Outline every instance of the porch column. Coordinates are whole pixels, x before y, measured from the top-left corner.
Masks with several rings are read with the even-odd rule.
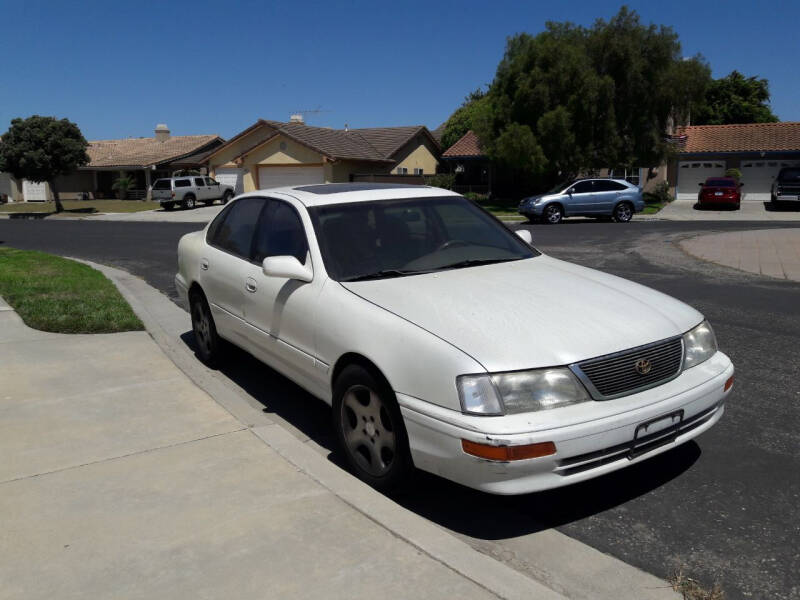
[[[151,170],[149,167],[145,167],[144,171],[145,177],[146,195],[146,199],[148,202],[152,200],[151,187]]]
[[[98,173],[97,169],[92,171],[93,177],[93,184],[92,197],[97,200],[99,188],[98,187]]]

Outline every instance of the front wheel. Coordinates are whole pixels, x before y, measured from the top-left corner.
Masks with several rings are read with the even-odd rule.
[[[399,487],[409,476],[413,465],[408,444],[408,440],[399,406],[391,389],[372,372],[359,365],[350,365],[344,369],[334,385],[333,412],[334,425],[339,443],[350,467],[357,477],[378,490],[387,491]]]
[[[550,224],[557,224],[561,222],[563,218],[563,210],[561,206],[557,204],[551,204],[546,206],[543,213],[543,218],[545,223]]]
[[[633,209],[631,205],[626,202],[622,202],[615,207],[613,213],[613,217],[616,222],[621,223],[625,223],[629,222],[632,218],[633,214]]]

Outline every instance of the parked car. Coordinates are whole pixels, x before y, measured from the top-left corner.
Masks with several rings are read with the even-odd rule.
[[[741,188],[744,184],[738,182],[738,180],[732,177],[708,177],[704,183],[700,183],[701,188],[698,194],[698,206],[703,207],[711,205],[716,206],[724,205],[739,210],[741,202]]]
[[[629,222],[635,213],[643,210],[645,205],[641,188],[623,180],[603,178],[573,180],[557,185],[546,194],[528,197],[520,202],[518,212],[533,222],[541,221],[548,224],[559,224],[565,217],[577,216],[596,217],[611,217],[617,222]]]
[[[210,177],[197,175],[180,177],[162,178],[155,181],[152,187],[152,198],[160,203],[165,210],[171,210],[177,206],[181,206],[185,209],[192,209],[198,204],[211,204],[216,200],[221,200],[224,205],[235,195],[234,189],[231,185],[222,184]]]
[[[452,192],[434,188],[385,184],[319,184],[252,192],[234,199],[204,230],[183,235],[178,246],[177,291],[190,310],[198,357],[212,366],[225,359],[227,342],[239,346],[332,406],[334,426],[344,456],[357,476],[379,489],[398,485],[414,466],[477,489],[500,494],[518,494],[572,484],[634,464],[697,437],[720,420],[733,382],[734,365],[718,348],[712,328],[698,311],[664,294],[623,279],[546,256],[531,246],[530,231],[513,232],[472,202]]]
[[[800,168],[796,167],[792,167],[788,168],[784,167],[779,172],[773,184],[771,192],[771,202],[774,206],[793,205],[800,208]]]

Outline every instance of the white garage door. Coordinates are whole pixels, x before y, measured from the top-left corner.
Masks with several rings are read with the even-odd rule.
[[[783,161],[779,160],[775,161],[763,160],[749,161],[743,160],[740,168],[742,175],[741,181],[744,185],[742,191],[744,194],[744,200],[762,201],[766,201],[770,199],[772,183],[782,167],[793,166],[799,166],[800,162],[796,161]]]
[[[25,201],[37,201],[42,202],[47,200],[47,196],[46,183],[42,182],[34,182],[25,179],[23,182],[23,197]]]
[[[233,186],[236,194],[237,195],[244,193],[243,180],[243,169],[239,168],[219,168],[215,170],[215,178],[219,183]]]
[[[277,187],[316,184],[324,183],[324,171],[322,166],[297,167],[275,166],[261,166],[258,171],[259,177],[259,189],[267,189]]]
[[[679,163],[677,185],[678,189],[677,200],[696,200],[699,190],[699,184],[704,182],[709,177],[724,176],[725,170],[725,164],[720,161],[688,161]]]

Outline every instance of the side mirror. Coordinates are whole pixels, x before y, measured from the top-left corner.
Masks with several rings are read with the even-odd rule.
[[[310,265],[302,265],[297,258],[293,256],[283,255],[285,256],[273,256],[265,258],[262,263],[262,270],[264,275],[272,277],[291,279],[307,282],[313,281],[313,270]]]
[[[739,185],[738,183],[739,187],[743,187],[744,185],[744,183],[739,183]]]
[[[532,235],[530,231],[526,229],[520,229],[515,231],[516,235],[528,244],[532,244]]]
[[[704,184],[705,183],[700,182],[702,183],[698,183],[698,185],[702,187]]]

